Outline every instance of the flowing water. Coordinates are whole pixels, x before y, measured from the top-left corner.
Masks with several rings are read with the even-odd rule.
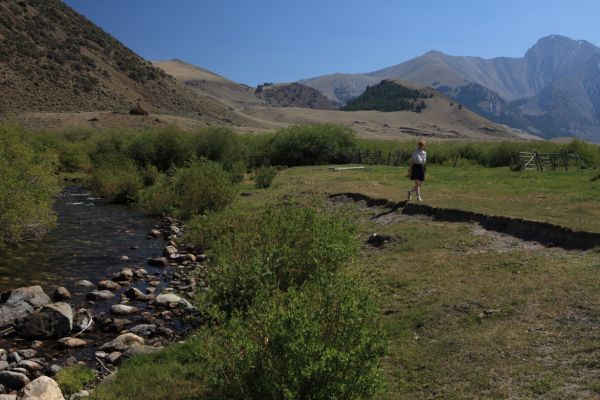
[[[113,273],[130,266],[144,266],[148,257],[159,256],[165,244],[163,240],[149,240],[145,237],[158,221],[148,218],[132,207],[110,204],[103,200],[93,197],[81,187],[66,187],[58,197],[55,206],[58,218],[57,226],[41,240],[0,253],[0,292],[13,288],[38,284],[50,295],[56,286],[64,286],[72,291],[75,280],[86,279],[96,283],[102,279],[110,279]],[[127,262],[117,258],[124,255],[130,258]]]

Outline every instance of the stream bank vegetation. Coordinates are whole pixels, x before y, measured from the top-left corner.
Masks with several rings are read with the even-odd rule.
[[[410,183],[404,169],[386,165],[335,174],[323,165],[353,163],[360,152],[411,152],[415,144],[358,140],[346,127],[290,127],[270,135],[242,136],[219,128],[186,133],[175,129],[23,135],[16,140],[48,158],[64,173],[83,172],[91,189],[116,202],[133,202],[152,215],[175,215],[185,220],[186,243],[204,251],[210,260],[202,277],[210,289],[196,293],[196,305],[206,318],[206,325],[181,342],[155,354],[135,357],[123,364],[113,381],[100,385],[92,395],[97,399],[222,399],[344,399],[479,398],[483,397],[580,398],[600,393],[593,377],[598,373],[593,311],[598,307],[595,275],[600,261],[597,251],[577,252],[542,248],[512,241],[504,247],[498,237],[477,233],[472,224],[401,218],[392,213],[384,224],[371,219],[375,211],[361,204],[352,209],[333,207],[325,201],[333,193],[354,192],[399,203]],[[439,142],[428,144],[431,166],[423,194],[429,204],[546,221],[597,232],[599,187],[590,180],[595,171],[510,172],[515,152],[529,149],[578,152],[589,166],[598,165],[600,153],[596,146],[576,141],[566,144],[543,142]],[[277,165],[279,170],[267,187],[258,186],[252,171]],[[374,232],[390,236],[390,243],[377,250],[361,243]]]

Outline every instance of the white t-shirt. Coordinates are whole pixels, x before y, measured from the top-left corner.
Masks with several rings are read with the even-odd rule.
[[[426,162],[427,158],[427,154],[425,151],[420,149],[417,149],[412,153],[411,158],[414,164],[419,164],[424,165]]]

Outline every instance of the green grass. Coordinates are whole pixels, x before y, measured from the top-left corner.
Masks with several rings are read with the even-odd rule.
[[[74,365],[74,366],[66,368],[58,372],[56,376],[56,380],[62,392],[68,395],[76,393],[84,389],[86,385],[92,382],[95,378],[94,372],[86,366],[80,365]]]
[[[591,182],[591,178],[598,174],[597,169],[544,172],[530,171],[514,172],[505,167],[489,168],[464,164],[456,167],[433,165],[429,167],[423,189],[425,204],[484,213],[490,215],[501,215],[551,223],[579,230],[600,232],[600,181]],[[364,170],[355,170],[331,172],[328,166],[290,168],[280,172],[274,181],[270,191],[262,194],[255,190],[249,201],[258,203],[269,197],[280,196],[289,193],[293,196],[301,193],[304,198],[311,195],[321,198],[326,194],[345,192],[361,193],[376,198],[383,198],[393,201],[406,200],[406,192],[413,184],[407,179],[407,167],[369,166]],[[252,191],[252,186],[246,185],[244,191]]]
[[[356,261],[357,271],[378,291],[389,348],[384,361],[386,386],[379,398],[396,400],[421,399],[592,399],[600,396],[597,380],[600,373],[600,332],[596,329],[600,318],[599,280],[600,252],[594,250],[583,252],[529,245],[488,233],[476,233],[472,224],[434,221],[424,218],[392,214],[388,224],[379,224],[367,218],[377,211],[356,209],[359,220],[359,236],[363,241],[374,232],[392,235],[393,241],[379,250],[364,244]],[[464,165],[459,168],[431,166],[424,192],[427,204],[551,222],[575,228],[598,231],[598,206],[593,203],[600,193],[596,183],[589,181],[596,171],[542,172],[511,172],[507,168],[491,169]],[[364,171],[330,172],[327,167],[299,167],[280,171],[270,188],[257,190],[249,180],[242,184],[242,190],[251,194],[238,198],[237,207],[253,210],[267,203],[286,199],[309,205],[325,206],[328,193],[356,192],[400,202],[410,184],[404,168],[371,167]],[[191,352],[187,344],[167,349],[160,357],[166,368],[157,369],[158,359],[135,359],[121,369],[114,384],[101,387],[96,398],[159,398],[169,392],[172,399],[199,398],[202,365],[183,366],[174,361],[173,352]],[[160,379],[163,393],[148,391],[149,382]]]

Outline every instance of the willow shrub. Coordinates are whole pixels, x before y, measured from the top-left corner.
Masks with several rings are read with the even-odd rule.
[[[137,166],[132,160],[117,154],[104,157],[96,164],[92,173],[88,181],[90,187],[96,193],[112,202],[119,203],[133,202],[137,200],[138,192],[143,186],[142,177]]]
[[[320,212],[310,208],[302,208],[291,205],[281,205],[250,213],[229,208],[222,213],[212,213],[205,217],[197,217],[188,224],[188,242],[204,248],[211,257],[212,264],[206,279],[210,289],[208,303],[216,306],[227,314],[246,309],[251,305],[257,293],[264,289],[285,291],[291,288],[299,288],[306,282],[318,276],[333,274],[342,269],[357,252],[356,225],[349,215],[342,212],[330,213]]]
[[[40,237],[55,221],[55,215],[52,209],[54,197],[60,189],[56,173],[58,166],[58,157],[56,152],[50,150],[34,149],[25,139],[20,129],[12,125],[0,125],[0,248],[8,242],[17,242],[32,237]]]
[[[287,292],[270,293],[258,296],[255,303],[244,316],[237,315],[222,327],[209,331],[200,338],[199,353],[189,352],[182,362],[197,362],[205,366],[206,370],[204,399],[341,399],[354,400],[372,398],[380,389],[382,381],[380,362],[385,350],[385,341],[375,294],[356,280],[345,274],[339,274],[325,279],[316,279],[309,282],[300,290],[292,289]]]

